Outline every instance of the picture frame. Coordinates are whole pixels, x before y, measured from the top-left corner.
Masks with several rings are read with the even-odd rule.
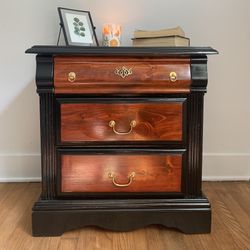
[[[67,46],[99,46],[92,19],[89,11],[77,10],[58,7],[58,11],[60,19],[60,24],[65,38],[65,42]]]

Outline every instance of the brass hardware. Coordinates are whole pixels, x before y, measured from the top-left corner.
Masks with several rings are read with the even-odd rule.
[[[76,78],[76,73],[74,72],[70,72],[68,75],[68,81],[71,82],[75,82]]]
[[[127,135],[131,133],[133,129],[136,125],[136,121],[134,120],[133,119],[130,123],[130,130],[127,132],[120,132],[116,131],[115,127],[116,123],[114,120],[112,120],[109,122],[109,126],[113,129],[113,132],[119,135]]]
[[[120,67],[122,68],[116,68],[114,72],[115,74],[123,78],[127,77],[128,76],[133,74],[132,69],[133,68],[129,68],[129,69],[124,66]]]
[[[175,72],[170,72],[169,77],[171,82],[176,82],[177,80],[177,73]]]
[[[115,181],[115,177],[113,173],[108,173],[109,178],[112,178],[112,182],[115,186],[120,187],[127,187],[131,185],[134,179],[136,174],[134,173],[136,172],[132,172],[128,177],[129,179],[128,183],[124,184],[120,184]]]

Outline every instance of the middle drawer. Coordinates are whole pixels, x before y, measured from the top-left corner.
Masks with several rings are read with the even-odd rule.
[[[126,102],[112,101],[96,101],[91,103],[86,101],[77,103],[73,103],[63,100],[59,100],[59,111],[60,115],[58,123],[60,124],[60,134],[59,143],[75,143],[120,141],[161,141],[180,142],[184,140],[185,130],[186,98],[180,98],[178,99],[158,99],[147,101],[135,101],[127,100]]]

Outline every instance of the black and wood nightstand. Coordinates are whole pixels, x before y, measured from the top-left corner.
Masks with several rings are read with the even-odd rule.
[[[35,46],[25,52],[37,54],[37,70],[36,75],[37,91],[40,97],[41,141],[42,176],[42,193],[40,199],[34,204],[32,216],[33,236],[47,236],[60,235],[66,231],[89,225],[93,225],[117,231],[127,231],[152,224],[158,224],[179,229],[185,233],[209,233],[211,225],[211,210],[209,202],[201,191],[202,155],[203,97],[207,86],[207,56],[218,52],[208,47],[178,47],[152,48],[118,47],[120,48]]]

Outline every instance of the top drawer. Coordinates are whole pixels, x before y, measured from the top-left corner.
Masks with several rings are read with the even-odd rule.
[[[151,59],[147,58],[132,58],[97,57],[82,57],[77,56],[73,57],[55,57],[54,70],[54,85],[56,93],[78,93],[95,94],[100,92],[103,93],[146,93],[185,93],[189,92],[191,80],[190,67],[190,60],[186,58],[180,58],[176,59],[164,58]]]

